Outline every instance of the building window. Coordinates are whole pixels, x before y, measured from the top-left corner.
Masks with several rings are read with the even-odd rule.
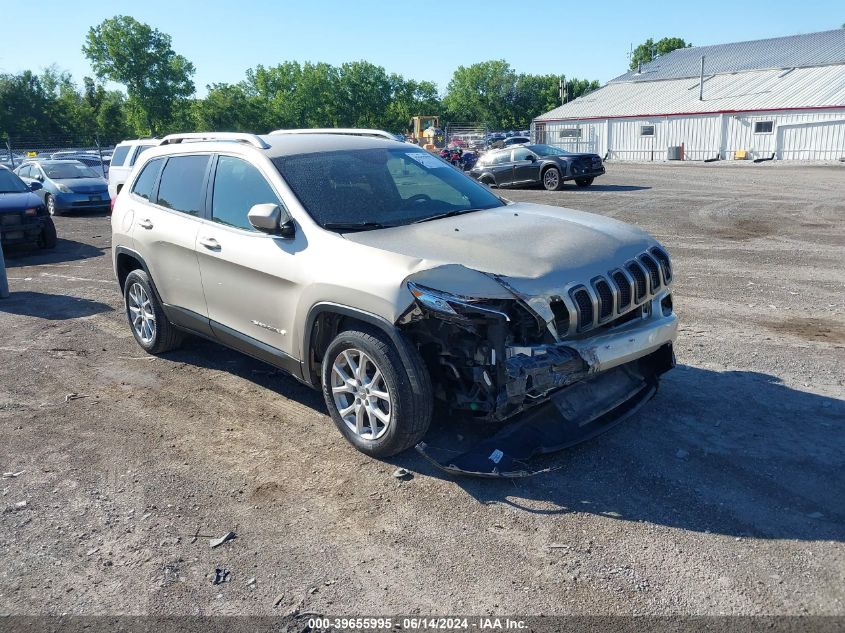
[[[641,125],[641,136],[649,137],[653,137],[655,134],[655,125]]]
[[[754,134],[769,134],[773,132],[773,121],[760,121],[754,123]]]
[[[559,131],[559,138],[581,138],[582,134],[580,128],[573,128],[569,129],[563,129]]]

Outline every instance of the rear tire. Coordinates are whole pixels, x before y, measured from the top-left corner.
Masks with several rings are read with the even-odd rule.
[[[594,182],[594,177],[588,177],[584,178],[575,178],[575,182],[577,186],[582,188],[590,186]]]
[[[549,191],[557,191],[561,189],[563,185],[563,181],[559,169],[555,167],[549,167],[542,173],[542,182],[545,189]]]
[[[179,347],[183,341],[184,335],[169,322],[158,300],[149,277],[143,269],[136,269],[129,273],[124,284],[124,296],[127,316],[133,335],[140,346],[149,354],[156,355],[170,351]]]
[[[326,405],[335,424],[346,439],[361,452],[377,458],[389,457],[416,445],[424,436],[430,426],[433,404],[432,389],[428,372],[416,349],[407,344],[404,350],[412,367],[406,367],[394,344],[382,333],[374,329],[362,328],[340,332],[328,347],[323,358],[321,380]],[[420,384],[416,390],[412,386],[408,373],[413,373]]]
[[[57,243],[57,232],[52,218],[48,216],[44,218],[44,223],[41,234],[39,238],[38,245],[40,249],[52,249],[56,247]]]

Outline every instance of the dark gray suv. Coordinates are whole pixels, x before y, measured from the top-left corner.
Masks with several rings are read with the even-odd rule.
[[[474,178],[490,186],[503,187],[532,186],[540,184],[548,190],[559,190],[567,180],[574,180],[579,187],[586,187],[592,184],[595,178],[606,173],[602,160],[598,155],[589,153],[571,153],[552,146],[540,144],[524,144],[512,148],[490,151],[481,157],[469,173]]]

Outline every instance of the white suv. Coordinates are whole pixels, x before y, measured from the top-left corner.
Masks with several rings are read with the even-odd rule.
[[[132,168],[136,163],[141,153],[159,144],[159,139],[137,139],[123,141],[115,147],[110,163],[108,173],[108,189],[111,200],[115,199],[122,188]]]

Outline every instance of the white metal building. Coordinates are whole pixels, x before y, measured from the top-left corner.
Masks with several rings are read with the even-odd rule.
[[[686,160],[731,159],[747,154],[748,158],[834,160],[845,157],[845,29],[770,39],[676,50],[613,80],[601,88],[536,118],[531,126],[534,140],[574,151],[593,152],[617,160],[666,160],[669,147],[683,145]],[[704,60],[703,84],[701,80],[701,56]]]

